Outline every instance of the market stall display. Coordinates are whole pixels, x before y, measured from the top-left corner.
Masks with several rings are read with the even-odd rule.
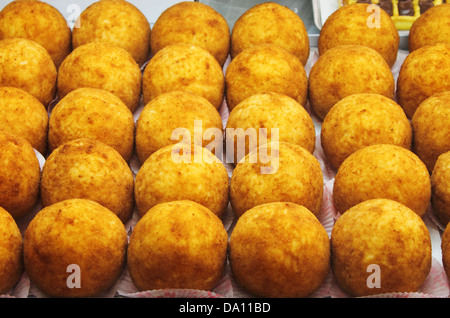
[[[248,32],[250,25],[197,2],[168,6],[166,11],[144,2],[130,0],[155,30],[173,36],[179,25],[189,24],[192,36],[183,37],[187,42],[167,44],[140,61],[122,47],[96,40],[73,48],[58,68],[43,46],[29,39],[11,38],[0,40],[0,89],[21,89],[39,101],[49,115],[48,148],[41,150],[21,137],[0,133],[0,205],[12,216],[24,240],[23,269],[18,262],[14,267],[22,276],[7,284],[1,297],[101,297],[154,298],[197,297],[220,298],[288,297],[334,298],[345,297],[449,297],[448,250],[445,214],[449,200],[446,154],[440,154],[432,171],[419,150],[421,112],[430,100],[435,106],[448,89],[447,44],[434,44],[409,52],[404,46],[410,30],[389,29],[394,40],[389,64],[380,52],[363,43],[332,47],[322,54],[310,33],[306,61],[267,39],[233,56],[230,49],[224,62],[200,44],[225,27],[219,20],[229,25],[223,40],[231,50],[233,29]],[[272,14],[282,7],[269,5],[242,6],[240,15],[259,9],[258,30],[249,32],[250,39],[263,35],[261,25],[276,24]],[[85,31],[80,17],[90,6],[67,4],[53,2],[65,14],[73,34]],[[312,8],[334,11],[348,9],[351,3],[338,7],[337,0],[312,0]],[[102,36],[119,39],[127,25],[124,15],[117,13],[122,28],[102,28]],[[440,127],[424,129],[445,131],[450,115],[444,106],[432,121]],[[425,134],[434,140],[422,142],[422,151],[433,152],[433,142],[445,145],[449,135]],[[334,163],[332,147],[343,150],[343,143],[356,145]],[[31,195],[24,200],[27,206],[18,212],[7,202],[26,196],[31,188]],[[404,103],[404,95],[422,94],[424,98],[414,106]],[[290,2],[291,13],[282,8],[287,17],[305,16]],[[280,40],[293,35],[283,27],[275,32]],[[445,4],[434,5],[421,15],[441,9],[445,16]],[[124,0],[102,0],[102,4],[128,5]],[[109,24],[99,13],[91,23]],[[82,288],[76,285],[79,273],[86,281]],[[249,139],[250,128],[257,132],[255,141]],[[11,104],[0,93],[0,105]],[[49,194],[62,195],[50,202]],[[127,209],[118,209],[109,203],[117,203]],[[30,115],[29,125],[39,125]],[[365,12],[367,23],[374,12]],[[399,36],[399,47],[395,46],[396,31]],[[420,57],[421,50],[433,53]],[[0,257],[10,257],[0,249]],[[362,10],[358,19],[365,20]],[[316,101],[326,99],[326,105]]]

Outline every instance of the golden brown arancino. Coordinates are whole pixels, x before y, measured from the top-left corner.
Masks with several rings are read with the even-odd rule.
[[[25,269],[31,281],[46,295],[52,297],[94,297],[99,296],[113,285],[123,271],[126,262],[127,234],[124,225],[115,214],[103,206],[93,201],[84,199],[69,199],[49,206],[39,211],[29,224],[25,232],[24,241],[24,263]],[[77,287],[70,285],[80,283]]]
[[[331,237],[331,263],[334,276],[339,286],[347,293],[352,296],[363,296],[396,292],[416,292],[422,285],[430,272],[432,259],[430,234],[426,225],[419,215],[404,205],[395,201],[387,199],[371,199],[354,206],[338,218],[332,230]]]
[[[182,200],[158,204],[148,211],[136,224],[130,237],[127,255],[127,262],[130,275],[135,286],[140,290],[165,289],[189,289],[210,290],[216,286],[224,273],[227,255],[228,235],[220,219],[207,208],[202,205],[189,200]]]
[[[308,297],[319,288],[329,271],[330,267],[330,244],[328,234],[314,214],[304,207],[290,202],[276,202],[259,205],[245,212],[239,219],[230,236],[229,260],[233,275],[239,284],[257,296],[266,297]]]

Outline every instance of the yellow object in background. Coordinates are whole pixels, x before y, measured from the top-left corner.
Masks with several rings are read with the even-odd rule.
[[[421,13],[420,5],[419,0],[412,0],[412,6],[414,11],[414,15],[402,15],[400,14],[398,5],[400,0],[391,0],[392,4],[392,12],[391,16],[398,30],[409,30],[414,22],[420,17]],[[338,0],[339,7],[350,4],[357,3],[357,0]],[[434,6],[442,4],[444,0],[432,0]],[[378,5],[380,1],[378,0],[372,0],[368,2]]]

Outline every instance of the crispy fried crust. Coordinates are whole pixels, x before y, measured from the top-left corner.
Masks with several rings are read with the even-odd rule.
[[[438,157],[443,153],[450,151],[450,91],[440,93],[436,93],[429,97],[420,104],[413,116],[411,121],[413,128],[414,135],[413,150],[426,165],[430,173],[431,173]]]
[[[0,132],[0,205],[5,209],[16,219],[24,216],[29,213],[37,202],[39,197],[39,188],[41,173],[39,162],[35,153],[29,142],[20,137],[17,137],[8,133]]]
[[[308,81],[305,69],[300,61],[296,56],[284,49],[274,44],[266,44],[248,48],[242,52],[232,60],[226,70],[225,76],[226,86],[226,98],[229,109],[231,110],[238,104],[245,99],[258,93],[273,92],[287,95],[294,99],[303,106],[306,106],[308,87]]]
[[[207,149],[197,145],[192,146],[190,150],[181,150],[182,154],[191,162],[182,162],[178,156],[179,145],[169,145],[160,149],[151,155],[141,167],[136,176],[135,187],[135,200],[138,211],[141,216],[145,214],[154,206],[161,203],[178,200],[190,200],[201,204],[205,206],[215,214],[220,217],[224,214],[228,205],[229,193],[229,179],[227,170],[221,161]]]
[[[42,209],[32,220],[26,230],[24,238],[24,261],[25,269],[32,282],[36,284],[41,291],[49,296],[58,297],[92,297],[97,296],[108,289],[118,278],[124,268],[126,259],[127,235],[124,225],[116,215],[106,208],[95,202],[84,199],[69,199]],[[80,288],[72,288],[68,285],[68,281],[74,281],[70,277],[74,272],[68,266],[73,264],[79,266],[79,277],[81,284]]]
[[[222,105],[224,94],[225,85],[223,72],[222,68],[215,58],[208,51],[198,46],[189,44],[179,43],[166,46],[154,55],[145,68],[143,76],[143,95],[144,103],[148,104],[151,100],[164,93],[176,90],[181,90],[196,94],[205,98],[218,109]]]
[[[244,50],[251,47],[263,44],[274,44],[279,46],[292,53],[305,65],[309,57],[310,51],[309,39],[307,31],[303,22],[298,15],[286,6],[272,2],[268,2],[255,5],[240,16],[233,26],[231,37],[231,58],[235,57]]]
[[[348,156],[357,150],[369,145],[378,144],[393,144],[410,150],[412,141],[412,127],[402,108],[395,102],[391,99],[379,94],[362,93],[350,95],[342,99],[333,106],[328,113],[322,123],[321,130],[321,143],[325,154],[330,164],[337,169]]]
[[[104,43],[91,42],[78,47],[66,58],[59,68],[57,86],[59,99],[63,98],[70,92],[81,87],[88,87],[102,89],[114,94],[122,100],[133,113],[136,108],[141,96],[141,88],[142,76],[140,67],[126,50],[110,44]]]
[[[24,1],[13,1],[6,5],[0,13],[0,39],[11,38],[25,38],[36,42],[45,48],[50,55],[57,69],[62,62],[72,50],[72,33],[63,15],[55,8],[46,2],[33,0],[26,0]]]
[[[280,141],[278,146],[274,141],[251,152],[236,165],[231,178],[230,189],[230,201],[235,215],[239,217],[251,208],[264,203],[277,202],[292,202],[304,206],[317,216],[322,205],[323,185],[323,176],[319,162],[311,153],[301,146]],[[267,154],[267,158],[263,157]]]
[[[365,201],[353,207],[338,218],[333,228],[331,236],[331,262],[334,276],[342,289],[353,296],[362,296],[395,292],[416,292],[424,282],[431,268],[431,240],[427,227],[421,218],[415,212],[398,202],[386,199],[374,199]],[[373,274],[377,277],[376,281],[380,283],[379,288],[371,288],[368,283],[375,281],[369,276]],[[376,265],[379,269],[375,273],[370,265]]]
[[[215,57],[219,64],[223,66],[229,54],[230,46],[230,31],[228,23],[222,15],[210,6],[199,2],[187,2],[178,3],[168,8],[158,17],[152,29],[151,42],[150,40],[152,54],[155,54],[168,45],[179,43],[191,44],[199,46],[211,53]]]
[[[168,145],[180,142],[175,137],[172,141],[172,133],[177,129],[187,129],[190,134],[191,142],[205,147],[215,139],[209,141],[205,131],[211,128],[218,132],[222,133],[223,129],[222,119],[217,109],[206,99],[200,96],[184,91],[171,91],[158,96],[147,104],[141,112],[136,124],[136,152],[140,162],[144,163],[147,158],[156,151]],[[196,140],[196,123],[201,129],[201,140]]]
[[[48,52],[39,44],[31,40],[20,38],[8,38],[0,41],[0,63],[2,66],[0,73],[0,86],[10,86],[22,89],[30,94],[40,101],[45,107],[54,99],[56,90],[57,71],[52,59]]]
[[[3,294],[7,292],[16,285],[19,280],[24,269],[23,262],[23,241],[21,233],[13,217],[4,209],[0,207],[0,294]]]
[[[409,32],[408,41],[408,48],[410,52],[427,45],[433,45],[439,43],[445,43],[450,45],[450,3],[443,3],[438,6],[433,6],[418,17],[412,25]]]
[[[130,238],[127,256],[128,269],[133,282],[139,290],[183,288],[190,289],[210,290],[215,287],[224,272],[227,254],[228,236],[220,219],[206,207],[189,200],[167,202],[156,205],[142,217],[134,228]]]
[[[312,154],[315,149],[316,136],[314,124],[312,119],[304,107],[287,95],[270,92],[264,93],[256,94],[247,98],[240,103],[230,112],[226,127],[229,133],[230,137],[234,134],[234,163],[238,163],[241,158],[238,155],[239,142],[245,138],[245,133],[250,134],[249,128],[256,133],[256,140],[255,147],[271,141],[272,135],[278,136],[279,141],[288,142],[302,146]],[[250,148],[253,144],[247,139],[245,139],[245,151],[242,155],[248,155]],[[273,130],[278,128],[278,135]]]
[[[326,115],[334,104],[343,98],[350,95],[358,93],[373,93],[380,94],[392,99],[394,98],[395,83],[393,75],[389,66],[380,54],[372,48],[360,45],[344,45],[331,48],[321,55],[311,69],[309,80],[309,100],[313,110],[320,118],[324,119]]]
[[[35,149],[45,156],[47,149],[48,125],[49,119],[47,109],[38,100],[28,93],[20,89],[12,87],[2,87],[0,90],[0,125],[2,130],[8,132],[13,135],[26,139],[31,145]]]
[[[370,27],[369,23],[374,13],[372,10],[367,11],[369,4],[363,3],[354,3],[340,8],[329,16],[323,25],[320,32],[318,46],[320,56],[331,48],[342,45],[350,45],[354,44],[363,45],[370,47],[382,55],[391,68],[397,59],[400,38],[399,33],[392,19],[384,10],[380,10],[379,22],[380,26]]]
[[[390,199],[404,204],[421,216],[425,214],[429,206],[431,195],[431,183],[429,173],[424,163],[411,151],[399,146],[384,144],[378,144],[365,147],[351,154],[341,165],[336,174],[333,191],[333,200],[337,210],[342,214],[355,205],[366,200],[380,198]]]
[[[100,141],[113,148],[121,154],[125,161],[129,161],[133,153],[134,147],[134,138],[135,124],[133,115],[129,108],[115,95],[107,91],[94,88],[83,87],[73,90],[57,103],[51,112],[49,122],[48,142],[50,151],[54,150],[64,143],[77,139],[84,138],[88,138]]]
[[[431,176],[432,192],[432,203],[433,209],[435,214],[443,225],[446,226],[450,220],[450,150],[438,157]]]
[[[148,60],[150,51],[150,41],[151,31],[149,22],[143,13],[131,3],[123,0],[104,0],[95,2],[86,8],[81,14],[73,30],[73,37],[72,41],[74,49],[84,44],[92,42],[105,42],[125,49],[134,59],[141,66]]]
[[[313,213],[304,207],[293,203],[285,202],[275,202],[257,206],[247,211],[239,218],[230,238],[230,263],[233,274],[238,283],[251,292],[258,296],[269,297],[306,297],[317,290],[329,272],[330,266],[330,247],[329,238],[325,230]]]
[[[437,44],[422,47],[410,53],[404,61],[400,69],[397,81],[397,89],[396,93],[398,102],[403,108],[408,117],[412,118],[419,105],[427,98],[434,94],[450,90],[450,83],[449,79],[450,69],[450,44]]]
[[[89,199],[99,203],[106,207],[114,213],[125,223],[130,217],[133,211],[134,203],[133,191],[134,187],[133,174],[127,163],[117,151],[103,143],[92,139],[76,139],[63,144],[53,151],[44,164],[41,183],[41,199],[43,206],[49,206],[61,201],[74,198]]]

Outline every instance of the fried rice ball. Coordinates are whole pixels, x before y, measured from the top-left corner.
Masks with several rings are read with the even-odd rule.
[[[337,211],[343,214],[351,207],[361,202],[371,199],[382,198],[394,200],[403,204],[421,216],[425,214],[429,205],[431,197],[431,185],[430,176],[424,163],[410,150],[395,145],[383,144],[375,144],[358,150],[345,159],[339,168],[335,177],[333,192],[333,200]]]
[[[254,149],[238,163],[232,173],[230,184],[230,203],[235,214],[238,218],[248,210],[260,204],[275,202],[290,202],[302,205],[316,215],[320,212],[323,193],[323,177],[319,161],[307,150],[301,146],[285,142],[272,142]]]
[[[26,139],[31,145],[35,149],[45,156],[47,148],[48,126],[48,113],[45,107],[34,97],[21,89],[10,87],[0,87],[0,130],[4,131],[16,136]]]
[[[229,179],[227,170],[221,161],[207,149],[198,145],[176,144],[164,147],[153,153],[145,162],[136,174],[135,185],[135,200],[137,209],[141,217],[147,213],[153,206],[163,202],[182,200],[190,200],[206,206],[209,210],[219,217],[223,216],[227,208],[229,199]]]
[[[69,141],[82,138],[88,138],[97,140],[102,142],[113,148],[120,153],[124,160],[128,162],[132,155],[134,148],[134,139],[135,123],[133,115],[129,108],[118,97],[111,93],[101,89],[82,87],[70,92],[54,106],[50,114],[48,139],[51,152],[61,145]]]
[[[381,9],[379,13],[379,25],[372,26],[368,23],[369,17],[375,13],[368,8],[370,4],[366,3],[354,3],[341,7],[329,16],[324,23],[319,35],[318,46],[320,56],[330,48],[342,45],[365,45],[379,52],[391,68],[397,59],[400,38],[399,33],[391,16]]]
[[[35,0],[23,0],[21,1],[13,1],[6,5],[0,13],[0,39],[11,38],[25,38],[36,42],[45,48],[50,55],[57,69],[62,62],[72,50],[72,45],[71,41],[72,33],[64,16],[54,7],[46,2]]]
[[[450,222],[450,151],[449,151],[440,155],[437,160],[431,175],[431,179],[432,193],[431,201],[434,213],[437,217],[440,222],[445,226]]]
[[[416,19],[409,30],[408,41],[408,45],[409,53],[424,46],[437,44],[440,43],[445,43],[450,45],[450,4],[447,0],[447,3],[443,3],[438,6],[433,6],[427,10]]]
[[[2,66],[0,70],[0,86],[7,86],[19,88],[27,92],[33,96],[46,106],[54,99],[56,90],[57,71],[52,59],[48,52],[39,44],[31,40],[20,38],[7,38],[0,41],[0,65]]]
[[[23,261],[23,239],[20,231],[14,219],[9,212],[0,207],[0,294],[4,294],[13,288],[18,282],[24,270]]]
[[[49,206],[67,199],[77,198],[82,199],[89,199],[99,203],[107,208],[117,215],[124,224],[132,215],[134,204],[133,195],[134,181],[133,174],[127,163],[117,151],[103,143],[92,139],[77,139],[63,144],[53,151],[47,159],[43,167],[41,185],[41,200],[43,206]]]
[[[344,291],[353,296],[363,296],[395,292],[416,292],[423,284],[431,269],[431,241],[429,232],[423,220],[413,211],[402,204],[388,199],[373,199],[361,203],[353,207],[338,218],[332,230],[331,239],[331,262],[333,273],[339,285]]]
[[[330,242],[327,232],[314,214],[304,207],[290,202],[276,202],[259,205],[245,212],[238,220],[230,236],[229,260],[232,273],[239,284],[257,296],[274,298],[279,297],[287,298],[300,297],[308,297],[320,287],[330,270]]]
[[[389,66],[380,54],[373,49],[366,46],[358,45],[343,45],[331,48],[321,55],[311,69],[309,79],[309,100],[312,108],[316,115],[323,120],[331,107],[344,97],[358,93],[373,93],[382,95],[394,99],[395,83],[394,77]]]
[[[18,219],[28,214],[39,200],[39,189],[41,174],[40,164],[37,156],[30,143],[24,139],[2,131],[0,131],[0,205],[12,215],[14,219]]]
[[[227,255],[228,235],[220,219],[207,208],[200,204],[187,200],[180,200],[157,204],[141,218],[133,229],[130,237],[127,256],[128,269],[133,283],[140,290],[163,289],[167,288],[171,289],[178,288],[189,289],[210,290],[215,287],[224,273]]]
[[[126,259],[127,239],[127,233],[123,224],[114,213],[96,202],[84,199],[71,199],[56,203],[41,210],[31,221],[25,232],[24,241],[24,261],[25,269],[31,281],[46,295],[52,297],[93,297],[98,296],[112,286],[124,269]]]
[[[282,48],[274,44],[268,44],[251,47],[243,51],[234,58],[227,67],[225,75],[226,91],[226,100],[230,110],[245,99],[251,96],[259,93],[272,92],[283,94],[295,99],[300,105],[305,106],[307,97],[308,87],[308,80],[305,69],[300,61],[296,56]]]
[[[450,44],[435,44],[437,45],[425,46],[410,53],[404,61],[400,69],[397,81],[397,101],[403,108],[408,117],[412,118],[418,106],[427,98],[434,94],[450,90],[450,82],[448,79],[450,72]]]
[[[210,6],[203,3],[184,1],[175,4],[165,10],[157,19],[153,27],[150,41],[152,54],[155,54],[168,45],[179,43],[191,44],[199,46],[206,50],[214,56],[220,65],[224,65],[229,54],[230,46],[230,30],[226,19],[218,12]]]
[[[139,66],[127,51],[119,47],[102,42],[92,42],[77,47],[64,61],[59,68],[57,84],[59,100],[63,98],[70,92],[78,88],[87,87],[102,89],[114,94],[122,100],[132,112],[136,109],[141,97],[142,74]]]
[[[234,152],[232,159],[235,164],[252,150],[260,145],[271,141],[272,132],[277,140],[300,145],[313,154],[315,148],[316,136],[314,124],[312,119],[304,107],[300,105],[297,101],[286,95],[270,92],[265,93],[256,94],[247,98],[237,105],[230,113],[226,125],[227,139],[227,145],[232,142]],[[248,135],[250,139],[246,138]]]
[[[420,104],[417,109],[412,118],[412,123],[414,135],[413,150],[426,165],[431,174],[435,163],[440,154],[450,151],[450,91],[437,93],[429,97]]]
[[[305,65],[309,57],[310,51],[310,46],[308,34],[305,26],[302,20],[296,13],[286,6],[272,2],[265,2],[254,6],[249,9],[237,19],[233,27],[231,37],[231,58],[235,57],[244,50],[251,47],[266,44],[274,44],[283,48],[293,54]]]
[[[205,147],[212,142],[205,133],[209,129],[215,129],[222,137],[223,127],[222,119],[217,109],[206,99],[200,96],[184,91],[171,91],[162,94],[153,99],[145,106],[140,114],[136,124],[136,152],[139,160],[142,164],[151,154],[165,146],[180,142],[173,135],[176,129],[182,129],[181,133],[185,134],[187,129],[192,143],[196,143]],[[197,128],[201,128],[200,140],[196,140]],[[224,144],[220,142],[221,148]],[[211,150],[215,153],[216,149]]]
[[[391,99],[379,94],[365,93],[360,93],[345,97],[335,104],[326,115],[321,127],[321,142],[323,150],[330,164],[337,169],[348,156],[357,150],[369,145],[378,144],[394,144],[410,150],[412,139],[412,127],[402,108],[396,102]]]
[[[224,94],[225,85],[224,76],[222,68],[213,55],[204,49],[198,46],[181,43],[166,46],[153,56],[145,68],[143,75],[143,94],[144,104],[148,104],[151,100],[160,95],[167,92],[177,90],[187,91],[205,98],[218,109],[222,105]]]
[[[448,279],[450,279],[450,226],[447,224],[442,235],[441,243],[442,261],[445,273],[446,273]]]
[[[120,47],[130,53],[136,62],[141,66],[148,60],[150,51],[150,43],[151,27],[146,17],[136,6],[125,0],[104,0],[97,1],[87,7],[80,15],[73,30],[72,44],[74,49],[84,44],[92,42],[103,42]]]

